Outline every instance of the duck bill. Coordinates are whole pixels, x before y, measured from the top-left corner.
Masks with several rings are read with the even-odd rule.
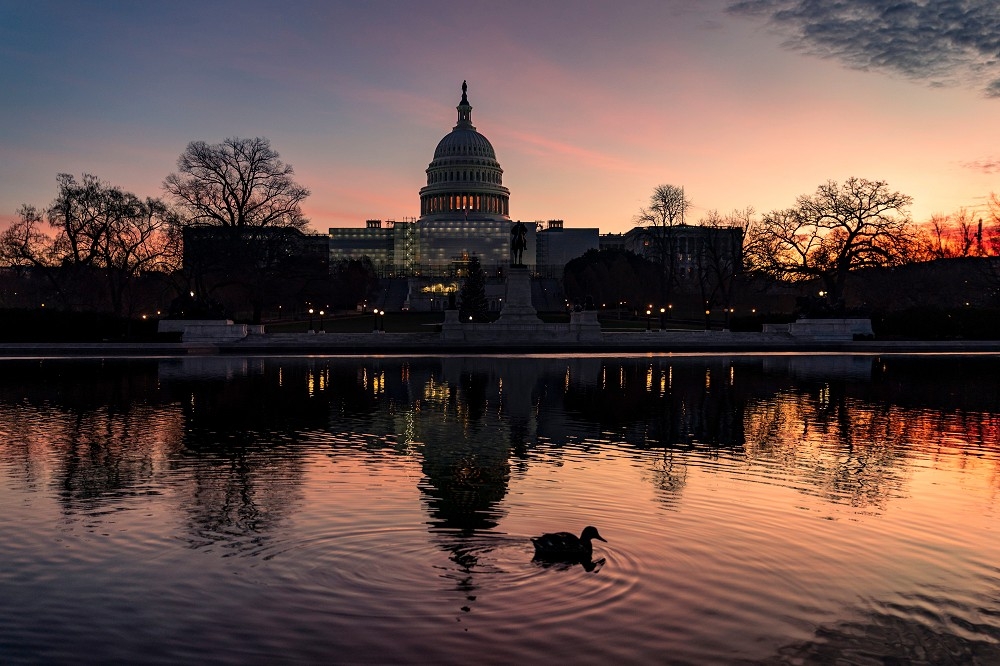
[[[600,536],[601,535],[596,535],[594,538],[603,542],[607,543],[607,540]]]

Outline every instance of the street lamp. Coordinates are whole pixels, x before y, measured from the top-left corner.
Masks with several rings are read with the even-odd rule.
[[[309,319],[309,332],[313,332],[314,328],[313,319],[314,311],[313,307],[308,309]]]
[[[665,329],[665,316],[666,308],[662,307],[660,309],[660,328],[661,330]]]
[[[705,313],[705,320],[706,330],[711,330],[710,319],[711,310],[706,308]]]
[[[323,318],[325,314],[325,311],[321,309],[319,312],[319,330],[320,332],[324,332],[324,322]]]
[[[646,311],[647,327],[647,331],[648,333],[651,329],[651,323],[650,316],[652,312],[651,309],[647,309]]]

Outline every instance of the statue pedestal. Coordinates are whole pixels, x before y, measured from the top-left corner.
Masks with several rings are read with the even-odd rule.
[[[446,340],[460,340],[464,339],[464,334],[459,317],[459,311],[456,309],[450,309],[445,311],[445,318],[442,327],[442,337]]]
[[[530,274],[526,266],[511,266],[508,271],[505,286],[505,295],[498,322],[503,324],[514,323],[540,323],[536,311],[532,304]]]

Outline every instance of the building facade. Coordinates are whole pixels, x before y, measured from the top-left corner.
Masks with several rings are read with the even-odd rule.
[[[718,271],[723,269],[734,274],[741,272],[743,257],[742,253],[743,231],[740,227],[717,227],[680,224],[672,227],[636,227],[622,234],[600,234],[599,249],[615,249],[629,251],[670,267],[679,282],[699,280],[706,270]]]

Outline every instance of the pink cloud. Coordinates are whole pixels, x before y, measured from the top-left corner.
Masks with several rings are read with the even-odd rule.
[[[982,159],[964,162],[960,166],[971,170],[986,174],[991,174],[1000,172],[1000,159]]]

